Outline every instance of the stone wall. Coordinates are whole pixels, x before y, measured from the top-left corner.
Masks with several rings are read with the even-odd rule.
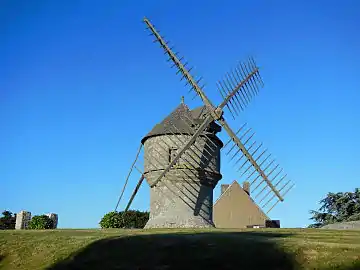
[[[25,211],[23,210],[16,214],[16,220],[15,229],[27,229],[28,227],[28,225],[31,219],[31,212]]]
[[[215,139],[210,140],[203,137],[199,137],[191,148],[196,154],[193,153],[189,150],[184,153],[182,157],[166,175],[155,187],[151,188],[150,195],[150,218],[146,228],[157,227],[209,227],[213,226],[212,218],[213,196],[213,189],[221,178],[220,169],[220,150],[222,143]],[[158,136],[147,139],[144,144],[144,175],[150,187],[171,161],[175,151],[180,150],[182,144],[178,141],[186,142],[191,136],[183,135],[166,135],[162,136]]]
[[[57,228],[58,220],[58,215],[54,213],[50,213],[46,215],[53,221],[53,229],[56,229]]]

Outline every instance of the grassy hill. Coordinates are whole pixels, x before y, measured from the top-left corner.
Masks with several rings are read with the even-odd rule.
[[[221,230],[217,229],[203,230],[114,230],[64,230],[42,231],[0,231],[0,269],[8,270],[24,269],[35,270],[44,269],[54,270],[67,269],[174,269],[306,269],[360,269],[360,231],[338,231],[307,229],[266,229],[238,230]]]

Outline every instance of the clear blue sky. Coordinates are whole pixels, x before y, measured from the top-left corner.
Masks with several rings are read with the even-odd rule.
[[[234,123],[238,128],[246,121],[256,132],[256,138],[269,148],[297,186],[286,196],[286,200],[271,213],[272,218],[281,220],[284,227],[298,227],[310,224],[308,210],[318,208],[318,201],[329,191],[351,191],[360,186],[360,179],[357,173],[360,161],[359,123],[360,109],[360,2],[353,1],[271,1],[190,1],[106,1],[0,1],[0,173],[2,197],[0,208],[17,212],[23,209],[31,211],[33,215],[51,212],[59,213],[59,227],[95,228],[103,214],[113,210],[125,178],[141,139],[151,128],[179,104],[181,96],[187,92],[167,62],[161,50],[153,44],[141,20],[146,15],[195,67],[196,73],[202,75],[207,83],[206,92],[217,103],[221,101],[214,83],[239,61],[254,54],[260,67],[265,86],[247,109]],[[144,184],[134,202],[133,207],[145,210],[149,205],[149,188]],[[223,157],[223,184],[236,179],[243,182]],[[127,199],[135,184],[138,175],[134,174],[126,195]],[[201,105],[198,100],[189,102],[191,107]],[[214,192],[215,200],[219,194],[219,185]],[[185,95],[185,101],[189,101],[191,95]]]

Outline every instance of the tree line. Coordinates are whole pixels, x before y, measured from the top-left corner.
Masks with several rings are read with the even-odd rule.
[[[324,198],[320,200],[320,206],[318,210],[311,210],[309,214],[313,215],[309,218],[315,222],[308,227],[311,228],[319,228],[326,225],[335,223],[360,220],[360,188],[356,188],[353,192],[341,192],[335,193],[329,192]],[[102,228],[144,228],[144,227],[149,219],[149,212],[143,212],[135,210],[131,210],[126,212],[115,212],[117,211],[110,212],[104,215],[99,223]],[[47,215],[39,215],[32,218],[28,226],[29,229],[53,229],[53,222]],[[0,220],[0,230],[15,229],[16,215],[8,211],[3,211]]]
[[[149,212],[143,212],[135,210],[131,210],[126,212],[110,212],[104,215],[100,222],[101,228],[130,228],[128,229],[137,228],[143,228],[147,222],[149,218]],[[28,225],[28,229],[53,229],[54,225],[52,219],[45,215],[40,215],[32,217]],[[0,217],[0,230],[8,230],[15,229],[16,219],[16,215],[11,212],[6,210],[2,212],[2,217]]]
[[[48,217],[49,216],[43,215],[37,215],[32,217],[28,225],[28,229],[53,229],[54,227],[53,220]],[[0,217],[0,230],[8,230],[15,229],[16,219],[16,215],[11,212],[7,210],[6,210],[2,212],[2,217]]]

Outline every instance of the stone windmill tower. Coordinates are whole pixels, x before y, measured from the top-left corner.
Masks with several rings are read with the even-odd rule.
[[[205,85],[200,85],[201,78],[195,79],[190,72],[192,68],[187,68],[188,62],[182,63],[183,57],[178,58],[178,53],[174,53],[163,38],[146,17],[144,21],[153,36],[173,64],[177,68],[177,72],[190,88],[201,100],[204,106],[191,110],[182,102],[173,112],[157,125],[141,140],[141,144],[126,180],[115,209],[116,211],[122,198],[130,176],[134,168],[141,174],[140,178],[126,206],[126,212],[129,208],[145,178],[151,187],[150,218],[146,227],[209,227],[214,226],[212,219],[213,199],[213,190],[217,183],[222,177],[220,171],[220,151],[227,148],[226,154],[237,168],[238,173],[247,180],[252,191],[251,199],[259,205],[267,214],[280,202],[284,201],[284,196],[294,185],[289,186],[290,180],[283,184],[286,174],[282,177],[283,169],[266,153],[267,149],[261,151],[262,145],[252,140],[254,133],[249,129],[245,130],[243,125],[235,132],[226,120],[225,116],[225,108],[235,120],[257,94],[263,84],[259,72],[259,68],[251,57],[246,63],[241,63],[216,84],[223,99],[217,107],[212,103],[203,90]],[[227,132],[229,139],[225,146],[216,135],[223,130]],[[144,146],[142,170],[136,164],[142,147]]]
[[[220,150],[223,145],[221,141],[216,135],[217,132],[221,131],[221,127],[213,121],[197,138],[192,147],[193,151],[196,151],[197,155],[192,155],[192,158],[181,158],[176,162],[174,167],[157,186],[153,186],[154,182],[160,174],[172,160],[180,149],[177,142],[188,140],[193,135],[189,127],[195,124],[200,125],[203,121],[206,114],[206,107],[201,107],[191,111],[183,102],[160,123],[156,125],[141,141],[144,147],[144,175],[149,185],[152,186],[150,193],[150,218],[146,228],[159,227],[206,227],[213,226],[212,217],[213,195],[213,190],[217,183],[221,179],[220,168]],[[162,167],[155,168],[151,161],[154,157],[160,160],[165,158]],[[178,196],[176,196],[168,189],[172,187],[176,192]],[[184,123],[183,119],[187,119],[187,123]],[[208,145],[212,145],[211,149]]]

